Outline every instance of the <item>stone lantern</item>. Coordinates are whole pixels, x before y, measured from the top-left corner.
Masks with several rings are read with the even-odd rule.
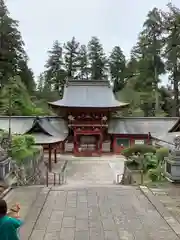
[[[7,144],[6,143],[8,142],[4,140],[6,139],[2,139],[0,149],[0,180],[4,180],[9,173],[10,173],[11,169],[11,159],[8,155],[8,153],[7,149],[5,149]]]
[[[174,139],[174,148],[170,150],[169,156],[165,158],[165,174],[167,178],[174,182],[179,182],[180,180],[180,136],[177,135]]]

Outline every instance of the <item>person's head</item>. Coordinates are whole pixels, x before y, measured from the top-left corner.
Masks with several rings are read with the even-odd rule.
[[[5,200],[1,199],[0,200],[0,217],[2,217],[6,215],[7,213],[7,204]]]

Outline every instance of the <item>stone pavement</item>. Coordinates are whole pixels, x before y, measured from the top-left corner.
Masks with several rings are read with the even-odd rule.
[[[4,198],[7,202],[8,203],[8,207],[11,207],[13,204],[18,203],[20,204],[21,208],[21,218],[25,219],[29,212],[29,211],[33,205],[37,200],[42,191],[44,191],[44,187],[42,186],[33,186],[31,187],[24,187],[16,188],[10,191]]]
[[[73,161],[68,161],[67,170],[67,183],[71,185],[76,186],[91,184],[113,184],[113,178],[114,180],[113,172],[109,165],[108,161],[100,161],[88,160],[84,161],[80,160],[71,160]]]
[[[124,161],[125,161],[124,157],[108,156],[107,156],[100,157],[95,157],[87,159],[79,158],[68,159],[67,172],[67,183],[71,185],[77,185],[75,186],[90,184],[114,184],[112,183],[116,181],[116,177],[118,173],[119,174],[121,179],[124,169]]]
[[[151,190],[153,193],[157,198],[165,207],[178,221],[180,224],[180,187],[178,183],[178,185],[169,183],[169,184],[167,183],[165,187],[161,186],[161,188],[151,188]]]
[[[179,239],[169,226],[139,189],[135,187],[123,186],[113,186],[103,187],[71,188],[67,186],[61,187],[56,187],[47,192],[46,200],[38,216],[34,216],[31,213],[31,218],[27,219],[24,229],[24,233],[30,232],[28,234],[21,235],[23,240],[29,239],[34,240],[116,240],[157,240],[161,239],[172,240],[177,240]],[[37,204],[34,202],[34,208],[37,209]]]
[[[159,213],[154,206],[142,192],[139,188],[131,186],[113,185],[114,173],[119,167],[114,158],[114,164],[110,168],[109,159],[103,161],[86,159],[85,161],[75,159],[69,162],[67,170],[67,184],[60,186],[53,186],[49,188],[39,186],[18,188],[8,194],[6,198],[9,203],[19,202],[22,207],[21,217],[26,221],[20,231],[20,235],[22,240],[106,240],[157,240],[161,239],[172,240],[176,240],[180,239]]]

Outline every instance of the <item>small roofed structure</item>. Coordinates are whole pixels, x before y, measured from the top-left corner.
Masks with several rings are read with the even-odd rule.
[[[62,119],[57,119],[59,120],[49,117],[25,117],[21,116],[17,117],[11,117],[11,130],[12,134],[30,134],[34,137],[36,145],[41,145],[43,146],[45,151],[47,150],[49,154],[49,168],[51,172],[52,166],[52,152],[54,152],[54,160],[56,163],[57,159],[57,151],[59,152],[63,152],[64,150],[64,140],[67,138],[68,134],[68,128],[66,122]],[[5,116],[3,118],[3,115],[0,119],[0,128],[5,131],[9,131],[9,117]]]

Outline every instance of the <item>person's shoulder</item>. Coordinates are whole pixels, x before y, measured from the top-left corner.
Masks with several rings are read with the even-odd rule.
[[[21,224],[23,223],[22,220],[11,217],[6,216],[8,217],[7,218],[6,222],[9,222],[7,223],[17,226],[23,225]]]

